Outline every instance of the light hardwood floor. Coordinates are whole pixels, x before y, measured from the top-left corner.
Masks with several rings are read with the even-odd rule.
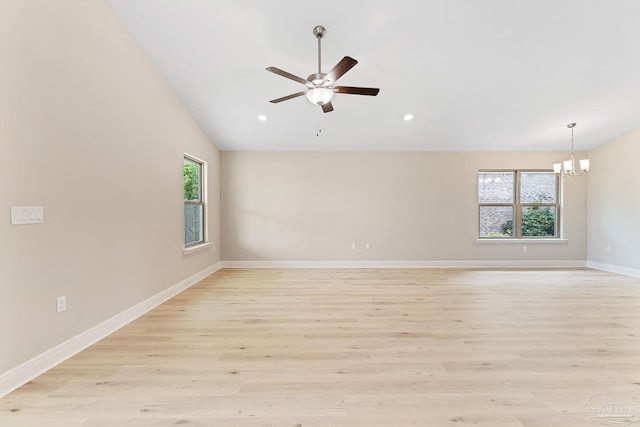
[[[335,269],[230,269],[219,271],[119,331],[0,400],[0,426],[108,426],[325,427],[484,426],[507,427],[596,427],[606,420],[589,420],[595,408],[610,399],[640,415],[640,280],[592,270]],[[586,397],[593,395],[591,407],[585,406]]]

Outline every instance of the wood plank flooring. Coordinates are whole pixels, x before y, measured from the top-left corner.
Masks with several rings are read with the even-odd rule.
[[[640,418],[640,279],[584,269],[519,270],[409,269],[226,269],[218,272],[66,362],[0,400],[0,426],[89,427],[124,426],[309,427],[412,427],[417,426],[574,427],[597,426],[614,418],[590,419],[596,408],[611,399]],[[584,401],[593,394],[590,407]]]

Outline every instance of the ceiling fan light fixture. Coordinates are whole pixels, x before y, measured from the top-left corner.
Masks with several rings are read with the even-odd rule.
[[[317,87],[307,91],[306,94],[307,99],[313,104],[318,105],[323,105],[331,101],[334,94],[333,90],[325,87]]]

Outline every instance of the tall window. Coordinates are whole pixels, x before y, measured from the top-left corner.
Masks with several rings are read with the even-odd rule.
[[[204,242],[205,230],[204,217],[205,219],[204,187],[205,163],[195,158],[185,155],[183,164],[184,190],[184,243],[185,247],[196,245]]]
[[[551,171],[533,170],[490,170],[478,172],[479,238],[550,238],[559,237],[559,183],[556,174]]]

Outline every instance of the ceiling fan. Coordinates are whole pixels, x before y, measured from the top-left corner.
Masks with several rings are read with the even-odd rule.
[[[279,75],[290,79],[305,85],[308,89],[296,93],[269,101],[272,103],[277,103],[301,96],[306,95],[307,99],[312,103],[321,106],[325,114],[334,110],[331,101],[335,93],[375,96],[379,93],[379,88],[370,88],[346,86],[335,86],[335,82],[343,75],[358,63],[358,61],[346,55],[336,66],[327,73],[321,73],[321,41],[327,30],[322,26],[317,26],[312,30],[318,41],[318,72],[310,75],[306,80],[302,78],[275,67],[268,67],[266,70]]]

